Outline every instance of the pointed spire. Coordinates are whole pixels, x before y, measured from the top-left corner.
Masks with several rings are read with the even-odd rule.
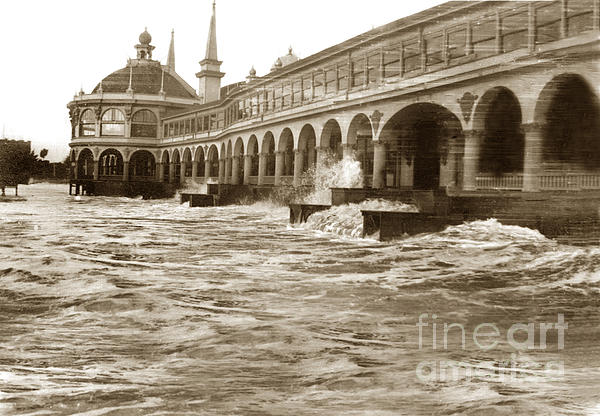
[[[167,62],[167,66],[171,71],[175,71],[175,61],[174,40],[174,29],[172,29],[171,35],[171,39],[168,54]]]
[[[216,1],[213,0],[213,11],[212,16],[210,22],[208,38],[207,43],[205,59],[208,60],[218,61],[217,52],[216,27]]]

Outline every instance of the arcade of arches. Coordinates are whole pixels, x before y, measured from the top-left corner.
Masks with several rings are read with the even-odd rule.
[[[600,189],[600,102],[592,86],[579,74],[565,73],[555,77],[547,83],[536,100],[533,123],[524,124],[522,105],[516,92],[500,85],[487,90],[474,104],[472,130],[464,130],[459,117],[447,108],[434,103],[416,103],[399,107],[378,132],[374,127],[370,117],[362,113],[355,114],[346,125],[332,117],[321,125],[308,121],[296,133],[285,127],[277,137],[270,130],[261,135],[252,134],[192,149],[185,147],[157,152],[137,150],[128,158],[117,148],[104,149],[97,157],[89,148],[78,151],[74,172],[79,179],[128,180],[148,180],[179,183],[189,179],[199,181],[251,185],[302,185],[305,173],[329,161],[352,155],[359,161],[368,188],[423,189],[451,188],[467,190],[504,189],[526,190],[561,189],[574,180],[580,180],[582,188],[593,185],[588,178],[594,176]],[[103,130],[114,131],[121,129],[122,114],[114,112],[102,115]],[[140,134],[150,130],[155,122],[151,114],[141,113],[135,120],[139,125]]]

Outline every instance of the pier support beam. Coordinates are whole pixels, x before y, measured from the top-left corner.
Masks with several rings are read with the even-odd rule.
[[[280,151],[277,151],[276,154],[275,176],[275,185],[277,186],[281,185],[282,179],[283,174],[284,176],[284,156],[285,158],[284,152]]]
[[[532,124],[521,126],[525,135],[524,163],[523,180],[523,192],[536,192],[540,191],[540,181],[542,157],[542,137],[541,133],[542,129],[538,123],[532,123]]]
[[[187,162],[183,161],[181,161],[180,166],[180,184],[184,184],[186,179],[185,173],[186,175],[186,170]]]
[[[374,154],[373,177],[373,188],[380,189],[385,187],[385,179],[386,157],[386,148],[385,143],[377,140],[374,144]]]
[[[175,171],[176,167],[175,163],[171,162],[170,164],[169,162],[169,183],[174,183],[175,179]]]
[[[239,185],[240,167],[240,160],[239,156],[233,156],[231,160],[232,167],[231,172],[231,179],[230,183],[234,185]]]
[[[463,174],[464,174],[463,185],[463,190],[472,191],[477,189],[477,185],[476,178],[479,171],[479,158],[481,139],[481,132],[474,130],[470,131],[465,131],[464,167]]]
[[[196,161],[192,161],[192,169],[191,178],[194,182],[197,178],[198,172],[198,164]]]
[[[164,182],[164,164],[161,162],[160,162],[156,164],[157,180],[160,182]]]
[[[226,166],[225,159],[219,159],[219,175],[218,180],[219,184],[225,184],[225,176]]]
[[[259,165],[258,180],[258,184],[259,186],[264,185],[266,173],[267,165],[267,154],[261,153],[259,155]]]
[[[304,160],[304,154],[302,150],[296,150],[294,156],[294,171],[293,186],[296,187],[301,186],[302,172]]]
[[[252,168],[252,155],[245,155],[244,158],[244,167],[243,184],[245,185],[249,185],[250,183],[250,179]]]

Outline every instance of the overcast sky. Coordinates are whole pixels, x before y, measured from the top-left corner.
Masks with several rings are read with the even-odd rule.
[[[199,71],[198,61],[204,57],[212,0],[111,0],[93,1],[71,0],[0,0],[0,36],[2,40],[0,76],[0,124],[7,137],[31,140],[37,153],[43,147],[50,149],[50,160],[61,160],[67,155],[70,138],[70,127],[66,105],[81,87],[88,94],[102,78],[126,65],[127,58],[135,56],[134,46],[140,33],[147,27],[155,47],[153,58],[165,63],[168,50],[171,29],[175,29],[176,72],[195,88],[199,88],[194,74]],[[303,58],[378,26],[444,2],[440,0],[295,0],[217,0],[217,34],[219,59],[223,61],[222,71],[226,73],[222,85],[243,80],[253,64],[260,76],[266,74],[277,57],[285,54],[291,45],[298,57]]]

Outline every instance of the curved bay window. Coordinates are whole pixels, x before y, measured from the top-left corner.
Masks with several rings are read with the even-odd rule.
[[[80,122],[79,129],[79,137],[88,136],[95,136],[96,132],[96,122],[94,113],[91,109],[87,109],[81,114],[79,124]]]
[[[102,136],[124,136],[125,130],[124,117],[123,113],[119,110],[113,108],[106,111],[102,116],[101,133]]]
[[[123,158],[120,152],[114,149],[108,149],[103,152],[100,156],[99,161],[99,172],[100,176],[119,176],[123,174]]]
[[[152,111],[148,110],[140,110],[135,113],[132,118],[131,135],[133,137],[157,137],[157,121],[156,117]]]

